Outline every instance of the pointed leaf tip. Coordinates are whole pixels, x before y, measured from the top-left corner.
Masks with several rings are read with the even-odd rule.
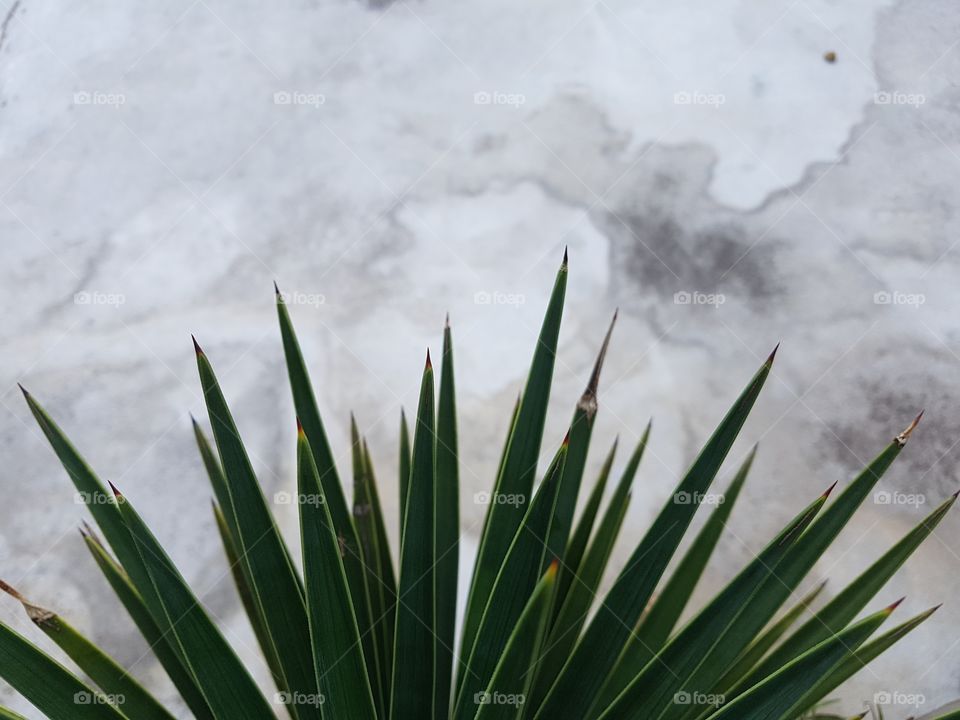
[[[278,299],[281,298],[281,294],[276,280],[273,284],[275,292],[275,295]]]
[[[450,329],[450,315],[448,311],[445,316],[445,329]]]
[[[773,364],[774,360],[780,345],[779,341],[766,360],[765,365],[769,367]]]
[[[957,491],[952,495],[953,499],[957,499],[960,494],[960,489],[957,490],[959,491]]]
[[[191,337],[196,354],[200,356],[204,354],[195,337],[192,333]]]
[[[905,599],[905,595],[887,607],[884,611],[888,614],[892,613]]]
[[[565,448],[569,446],[570,438],[570,434],[569,429],[566,433],[562,442],[562,446]]]
[[[559,565],[559,558],[554,558],[551,562],[546,574],[551,578],[555,577],[557,573]]]
[[[835,481],[823,494],[822,496],[824,499],[828,498],[837,485],[839,481]]]
[[[115,497],[120,498],[122,497],[122,493],[119,490],[112,482],[113,481],[108,481],[108,483]]]
[[[23,602],[23,598],[21,594],[11,586],[1,579],[0,580],[0,590],[20,601]]]
[[[432,370],[432,364],[429,347],[426,354],[425,371],[430,370]]]
[[[26,399],[30,399],[31,395],[25,388],[21,383],[17,382],[17,385]]]
[[[305,434],[302,423],[299,417],[297,417],[296,422],[298,438],[305,438]],[[351,412],[351,423],[353,420]]]
[[[921,410],[906,429],[898,435],[894,440],[900,447],[903,447],[909,439],[912,433],[917,426],[925,411]]]
[[[596,359],[587,385],[580,402],[589,411],[596,412],[596,399],[600,375],[609,346],[613,331],[617,318],[617,312],[615,312],[609,326]]]
[[[561,267],[561,271],[565,271],[568,267],[568,246],[565,245],[563,258]]]

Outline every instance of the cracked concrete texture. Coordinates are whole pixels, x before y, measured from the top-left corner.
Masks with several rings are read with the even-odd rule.
[[[475,541],[482,514],[472,495],[490,486],[510,407],[518,392],[562,247],[571,246],[570,290],[544,456],[559,442],[614,307],[622,310],[601,388],[593,467],[616,433],[629,445],[654,415],[654,436],[618,553],[624,559],[741,385],[778,339],[783,341],[775,371],[728,464],[760,440],[756,469],[697,599],[731,577],[793,512],[837,479],[844,483],[924,406],[924,423],[878,489],[915,498],[911,505],[869,501],[810,577],[836,592],[957,487],[958,376],[956,176],[960,168],[960,123],[957,119],[960,21],[948,2],[679,3],[654,9],[617,1],[537,3],[284,2],[271,6],[186,0],[147,10],[96,2],[68,8],[27,0],[7,7],[0,43],[0,231],[2,336],[0,444],[11,499],[0,512],[1,575],[35,601],[62,611],[177,705],[171,690],[100,582],[75,530],[84,513],[17,394],[20,380],[44,402],[97,468],[133,499],[260,678],[266,675],[225,573],[186,413],[203,414],[188,333],[195,331],[219,371],[268,497],[293,483],[294,431],[272,304],[272,280],[297,300],[292,307],[336,448],[346,468],[350,409],[372,445],[394,534],[396,437],[400,406],[413,409],[424,346],[437,346],[445,310],[453,316],[461,397],[465,548]],[[945,600],[935,617],[837,693],[850,715],[881,690],[924,696],[919,715],[960,695],[954,628],[960,618],[956,518],[949,517],[873,604],[908,595],[903,617]],[[35,638],[19,608],[0,602],[0,618]],[[30,717],[32,711],[4,687],[0,700]],[[285,531],[296,532],[292,508],[276,508]]]

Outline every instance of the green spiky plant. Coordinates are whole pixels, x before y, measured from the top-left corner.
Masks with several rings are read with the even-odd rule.
[[[353,423],[353,504],[349,506],[286,305],[277,291],[279,321],[298,425],[296,491],[300,525],[299,564],[276,526],[211,363],[197,344],[196,356],[214,443],[194,420],[199,452],[213,488],[215,520],[239,595],[276,686],[266,693],[256,683],[127,497],[102,483],[36,398],[23,391],[33,414],[100,529],[85,528],[82,536],[95,562],[176,687],[190,716],[202,720],[264,720],[284,713],[294,720],[787,720],[813,714],[839,685],[929,617],[930,609],[879,635],[879,629],[898,603],[856,619],[880,589],[939,523],[957,498],[949,498],[826,604],[812,610],[822,586],[794,601],[801,583],[906,445],[916,420],[897,436],[828,504],[829,489],[786,520],[782,530],[692,620],[679,621],[734,508],[754,458],[752,450],[735,473],[720,504],[709,490],[771,371],[773,353],[750,379],[602,597],[599,587],[631,499],[631,485],[649,438],[649,425],[612,484],[616,441],[577,517],[576,512],[597,408],[600,373],[610,338],[609,331],[567,432],[537,486],[536,481],[568,273],[566,254],[550,299],[525,387],[515,408],[488,507],[459,637],[454,633],[458,574],[458,451],[453,348],[449,323],[444,331],[438,394],[428,353],[411,440],[402,418],[399,463],[401,534],[395,568],[368,446]],[[32,603],[7,584],[1,587],[22,602],[32,621],[83,671],[83,680],[6,626],[0,624],[0,675],[51,720],[169,720],[174,716],[125,670],[57,614]],[[715,504],[698,534],[683,542],[701,504]],[[673,573],[664,571],[684,545]],[[20,717],[0,709],[0,718]]]

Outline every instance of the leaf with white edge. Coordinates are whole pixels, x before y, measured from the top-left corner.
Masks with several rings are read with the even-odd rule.
[[[115,490],[122,519],[134,541],[157,593],[163,614],[160,625],[162,632],[172,637],[175,645],[217,720],[261,720],[272,717],[272,710],[246,669],[203,608],[160,544],[128,500]]]
[[[895,609],[895,603],[814,647],[738,698],[727,704],[710,716],[708,720],[777,720],[797,717],[808,704],[809,693],[819,679],[827,675],[872,635]]]
[[[477,631],[505,555],[521,522],[533,488],[544,429],[557,348],[568,274],[568,261],[566,251],[554,285],[536,346],[533,359],[503,463],[494,487],[494,497],[522,497],[523,503],[490,503],[482,534],[465,610],[461,647],[473,648]],[[465,670],[461,669],[459,685],[463,684]]]
[[[348,717],[352,720],[376,720],[378,714],[363,652],[349,588],[343,564],[343,550],[319,481],[319,474],[306,436],[298,422],[297,458],[299,503],[305,585],[316,685],[319,692],[317,707],[321,707],[326,717]]]
[[[50,720],[125,720],[123,715],[101,694],[87,686],[58,663],[4,624],[0,622],[0,676]]]
[[[522,714],[533,678],[533,672],[548,620],[557,573],[558,561],[554,559],[535,588],[512,633],[486,690],[474,699],[479,701],[479,708],[473,720],[517,720]]]
[[[560,716],[583,717],[592,705],[649,600],[666,567],[676,550],[699,505],[693,502],[679,503],[672,495],[633,553],[562,670],[536,716],[537,720],[551,720]],[[700,498],[706,493],[744,423],[769,373],[774,357],[773,352],[753,377],[721,422],[674,492],[688,498]]]
[[[84,636],[58,614],[28,601],[15,588],[0,580],[0,589],[13,597],[21,603],[29,619],[49,638],[62,649],[93,682],[109,697],[117,698],[125,715],[136,720],[173,720],[173,716],[138,682],[127,671]]]

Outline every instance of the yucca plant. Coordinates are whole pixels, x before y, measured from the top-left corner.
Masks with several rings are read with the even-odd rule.
[[[596,414],[601,371],[611,334],[607,333],[566,435],[536,484],[568,273],[566,253],[550,298],[525,386],[513,413],[491,494],[459,636],[455,627],[458,578],[458,435],[451,328],[444,328],[438,393],[428,352],[412,434],[402,417],[399,462],[400,539],[396,558],[388,538],[370,451],[352,423],[352,506],[347,500],[286,304],[277,290],[280,331],[298,420],[296,497],[300,523],[299,564],[278,530],[210,361],[194,341],[213,444],[194,420],[200,456],[213,488],[215,520],[236,586],[276,688],[259,688],[127,496],[102,482],[35,398],[24,390],[27,403],[98,526],[81,530],[93,559],[182,697],[185,712],[199,720],[264,720],[285,713],[293,720],[791,720],[804,716],[829,717],[821,704],[839,685],[929,617],[932,608],[878,635],[897,602],[857,619],[885,583],[946,515],[957,496],[948,499],[824,605],[816,602],[823,585],[795,600],[801,583],[903,449],[920,417],[908,425],[828,504],[829,490],[785,516],[782,530],[704,607],[681,625],[680,621],[747,479],[755,451],[750,451],[720,499],[710,489],[772,369],[773,353],[748,381],[602,598],[598,590],[631,499],[631,486],[650,436],[649,424],[616,477],[614,441],[591,490],[576,514]],[[174,717],[131,675],[60,616],[2,584],[24,606],[31,620],[77,664],[83,680],[6,626],[0,625],[0,675],[51,720],[168,720]],[[711,506],[703,528],[685,544],[688,529],[701,504]],[[669,577],[664,572],[682,545],[683,553]]]

